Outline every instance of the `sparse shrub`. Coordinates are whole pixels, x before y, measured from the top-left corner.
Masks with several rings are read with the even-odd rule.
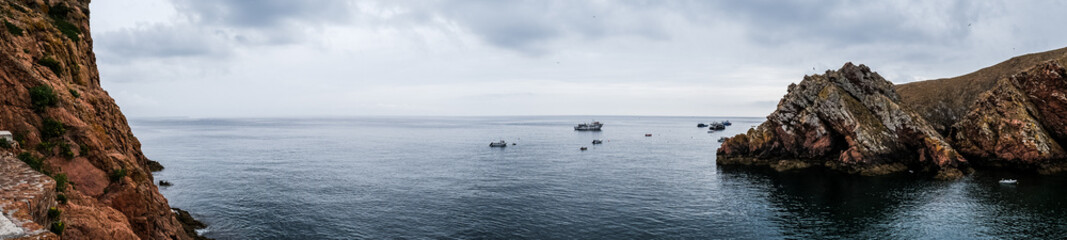
[[[18,143],[20,145],[24,145],[25,143],[25,138],[26,132],[24,131],[14,131],[13,134],[13,138],[17,144]]]
[[[62,173],[58,174],[56,174],[53,178],[56,182],[56,191],[59,192],[64,192],[68,184],[68,180],[66,175]]]
[[[123,169],[118,169],[112,170],[112,171],[109,176],[109,178],[112,182],[116,182],[120,180],[127,175],[127,172],[125,168],[121,168]]]
[[[68,201],[67,196],[64,194],[57,194],[56,198],[59,203],[62,204],[66,204]]]
[[[15,36],[22,36],[24,30],[4,19],[3,23],[8,32]]]
[[[62,212],[63,211],[55,207],[51,207],[48,211],[48,218],[52,220],[57,220],[61,216]]]
[[[57,29],[64,35],[73,41],[79,41],[80,39],[79,35],[82,31],[77,26],[71,23],[61,19],[53,19],[54,24]]]
[[[49,56],[45,57],[38,60],[37,63],[50,69],[54,74],[59,75],[61,74],[63,70],[61,62],[60,62]]]
[[[36,150],[46,156],[52,156],[54,153],[53,149],[57,145],[53,142],[48,141],[44,141],[42,142],[36,146]]]
[[[63,136],[66,132],[66,127],[63,123],[51,118],[45,118],[43,122],[41,130],[41,135],[46,139],[50,139],[59,137]]]
[[[80,94],[77,90],[72,89],[68,89],[69,93],[75,98],[80,98],[81,95]]]
[[[66,6],[57,4],[49,7],[48,14],[51,17],[55,19],[62,19],[67,17],[72,10],[72,9]]]
[[[35,87],[30,88],[31,103],[37,111],[42,111],[48,107],[56,106],[58,102],[58,98],[51,87],[47,85],[40,85]]]
[[[88,146],[89,145],[83,144],[79,144],[79,154],[80,156],[84,156],[88,155],[88,154],[90,150]]]
[[[63,232],[65,228],[65,224],[61,221],[57,221],[51,224],[50,231],[58,235],[62,235]]]
[[[42,160],[40,159],[28,152],[23,152],[18,155],[17,158],[24,162],[28,165],[33,169],[39,171],[41,170],[42,162]]]
[[[71,145],[65,142],[59,144],[60,148],[60,156],[61,156],[69,160],[74,158],[74,154],[71,148]]]

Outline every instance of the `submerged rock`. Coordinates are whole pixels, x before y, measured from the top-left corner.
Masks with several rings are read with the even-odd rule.
[[[780,171],[815,166],[824,166],[852,173],[867,175],[881,175],[913,169],[936,173],[939,178],[957,178],[970,169],[968,162],[919,116],[903,108],[892,84],[866,66],[847,63],[841,69],[820,75],[807,76],[798,84],[790,85],[788,92],[778,105],[778,109],[768,116],[766,122],[747,132],[727,139],[718,150],[717,164],[767,165]]]

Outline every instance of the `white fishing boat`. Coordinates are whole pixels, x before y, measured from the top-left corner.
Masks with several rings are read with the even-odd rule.
[[[506,147],[507,145],[507,143],[503,140],[498,141],[500,142],[491,142],[489,146],[492,147]]]
[[[1015,179],[1002,179],[998,181],[1000,182],[998,183],[1003,184],[1016,184],[1017,182],[1017,180]]]

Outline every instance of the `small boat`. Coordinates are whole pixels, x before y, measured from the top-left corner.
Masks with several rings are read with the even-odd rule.
[[[709,133],[713,133],[718,132],[714,130],[710,130],[706,132]]]
[[[704,123],[700,123],[696,125],[698,126],[697,127],[701,128],[708,127],[708,125]]]
[[[721,143],[725,142],[728,138],[726,137],[722,137],[718,139],[718,142]]]
[[[580,147],[581,152],[582,151],[585,151],[589,148],[585,147]]]
[[[574,127],[574,130],[581,131],[600,131],[603,125],[603,124],[598,121],[595,121],[591,123],[581,123]]]
[[[1000,182],[998,183],[1003,184],[1016,184],[1017,182],[1017,180],[1015,179],[1002,179],[998,181]]]
[[[727,127],[724,124],[720,123],[713,123],[709,125],[709,130],[723,130]]]
[[[724,121],[721,124],[725,126],[730,126],[733,124],[728,120]]]
[[[491,147],[506,147],[507,145],[507,143],[503,140],[498,141],[500,142],[492,142],[488,145]]]
[[[594,140],[593,139],[592,144],[602,144],[602,140],[598,139]]]
[[[650,137],[653,135],[651,133],[647,133],[646,135],[645,133],[645,137]]]

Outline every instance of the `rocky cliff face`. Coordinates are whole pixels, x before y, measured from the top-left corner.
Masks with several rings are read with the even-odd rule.
[[[957,123],[952,126],[952,136],[961,152],[982,164],[994,166],[1034,169],[1046,173],[1059,172],[1064,170],[1067,156],[1062,144],[1067,142],[1067,76],[1067,71],[1055,60],[1043,63],[1004,79],[999,80],[994,88],[980,95],[972,110]]]
[[[1067,151],[1063,148],[1067,140],[1067,72],[1061,64],[1067,57],[1067,48],[1047,52],[1024,55],[961,77],[912,83],[896,87],[865,67],[847,64],[838,71],[829,71],[822,75],[807,76],[800,84],[791,86],[775,112],[768,116],[767,121],[758,127],[726,140],[718,150],[717,164],[764,165],[783,170],[813,166],[823,166],[866,175],[877,175],[907,170],[936,173],[937,178],[957,178],[969,171],[970,166],[1006,167],[1050,173],[1067,171]]]
[[[968,163],[938,134],[920,117],[903,108],[892,84],[864,65],[856,66],[848,62],[838,71],[828,71],[822,75],[807,76],[800,83],[789,87],[789,92],[780,102],[776,111],[769,115],[766,122],[744,134],[728,139],[718,151],[718,164],[741,164],[768,165],[780,170],[818,165],[866,175],[878,175],[914,169],[938,173],[939,177],[949,178],[961,176]]]
[[[14,131],[20,148],[4,150],[14,153],[41,172],[57,178],[60,174],[69,180],[69,186],[58,191],[68,201],[57,205],[62,212],[58,219],[66,224],[62,238],[78,239],[190,239],[194,237],[185,231],[154,184],[148,165],[150,161],[141,153],[139,141],[133,136],[124,116],[107,92],[101,89],[90,37],[88,0],[5,0],[0,3],[0,92],[0,130]]]

